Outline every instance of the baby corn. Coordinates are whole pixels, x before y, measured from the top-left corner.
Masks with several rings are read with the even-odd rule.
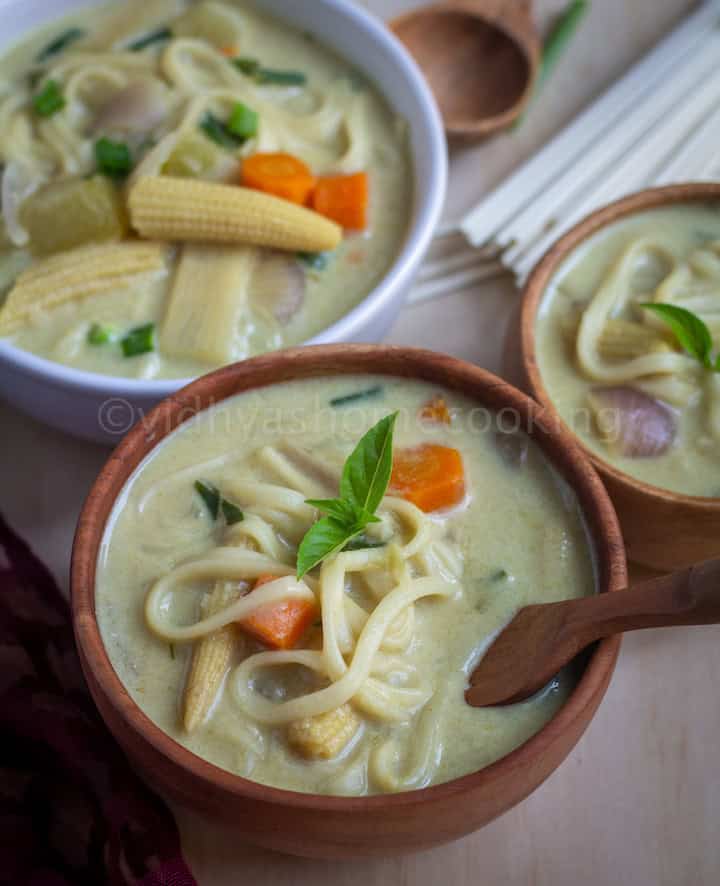
[[[300,755],[308,759],[330,759],[338,755],[352,739],[360,725],[360,719],[350,705],[346,703],[335,709],[313,717],[307,717],[290,723],[287,730],[288,743]]]
[[[262,192],[231,185],[158,176],[140,178],[130,191],[129,206],[132,225],[142,237],[159,240],[245,244],[296,252],[320,252],[335,249],[342,239],[342,230],[337,224],[312,211]]]
[[[34,313],[53,308],[70,300],[127,288],[137,282],[143,275],[164,273],[167,248],[164,244],[127,242],[85,246],[47,258],[36,263],[19,275],[0,312],[0,335],[10,334],[27,322]]]
[[[214,702],[225,675],[230,665],[233,649],[237,641],[237,635],[233,626],[229,625],[199,640],[194,649],[192,661],[185,688],[183,703],[183,724],[186,731],[190,733],[203,723]],[[203,618],[212,615],[224,609],[237,599],[239,593],[234,589],[228,588],[222,583],[218,583],[203,606]]]

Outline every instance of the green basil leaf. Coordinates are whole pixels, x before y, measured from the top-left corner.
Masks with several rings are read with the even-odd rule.
[[[643,303],[639,306],[652,311],[663,319],[671,329],[686,352],[697,359],[705,368],[712,368],[711,354],[712,348],[712,338],[708,328],[702,319],[687,309],[674,305],[659,303]]]
[[[357,515],[355,510],[350,503],[340,499],[318,500],[308,499],[305,503],[346,524],[351,525],[357,522]]]
[[[353,532],[342,522],[328,516],[321,519],[315,523],[305,535],[298,550],[297,559],[297,576],[298,580],[327,557],[341,550],[349,540],[360,534],[362,527]]]
[[[398,413],[396,412],[382,419],[363,436],[345,463],[340,483],[340,496],[351,503],[358,513],[365,511],[373,514],[379,505],[387,489],[391,477],[393,433]]]

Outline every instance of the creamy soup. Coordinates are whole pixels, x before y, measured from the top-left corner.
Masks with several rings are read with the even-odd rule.
[[[593,559],[578,501],[531,440],[462,396],[419,382],[374,376],[325,378],[288,383],[236,396],[194,418],[169,437],[131,476],[110,518],[99,557],[96,597],[99,626],[111,661],[136,703],[159,727],[191,751],[225,769],[263,783],[303,792],[358,795],[414,789],[476,771],[513,750],[546,724],[566,699],[574,678],[566,672],[531,700],[507,707],[475,709],[463,701],[468,674],[494,635],[524,604],[556,601],[595,592]],[[348,482],[376,519],[336,534],[349,502]],[[365,497],[363,475],[386,478],[391,477]],[[397,412],[391,450],[388,429]]]
[[[715,205],[690,204],[644,212],[618,222],[590,238],[563,263],[546,291],[538,315],[536,334],[538,361],[544,385],[563,419],[591,449],[615,467],[649,484],[689,495],[720,497],[720,361],[716,352],[720,342],[720,208]]]
[[[402,244],[409,217],[412,189],[406,127],[364,77],[307,33],[300,33],[239,1],[191,3],[187,0],[128,0],[82,11],[27,38],[0,58],[0,161],[2,165],[2,222],[0,226],[0,335],[22,348],[73,367],[111,375],[145,378],[187,378],[244,357],[304,341],[339,319],[371,291],[390,267]],[[220,190],[186,190],[197,182],[215,184]]]

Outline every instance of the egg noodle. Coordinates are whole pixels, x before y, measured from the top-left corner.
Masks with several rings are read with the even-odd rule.
[[[226,528],[220,545],[180,564],[156,581],[146,597],[145,622],[157,636],[169,642],[194,642],[246,618],[268,604],[291,600],[307,600],[318,604],[323,636],[312,647],[250,653],[229,674],[227,686],[248,729],[238,734],[257,735],[257,728],[274,727],[330,712],[349,702],[361,712],[381,722],[417,722],[418,729],[411,761],[401,773],[397,739],[387,739],[370,752],[369,773],[385,790],[403,790],[429,783],[439,762],[438,727],[441,705],[432,703],[436,691],[431,674],[424,674],[402,656],[415,640],[416,606],[426,598],[446,598],[458,592],[463,566],[462,556],[447,535],[446,521],[430,518],[410,502],[386,495],[378,512],[381,521],[370,529],[378,546],[345,551],[323,562],[318,571],[298,581],[295,577],[296,545],[316,519],[316,511],[304,502],[307,495],[318,490],[318,478],[327,473],[327,465],[313,464],[304,456],[308,472],[274,446],[266,446],[228,472],[222,492],[243,508],[244,520]],[[259,672],[290,665],[311,671],[324,686],[288,700],[272,701],[256,691],[255,679]],[[234,594],[234,600],[222,610],[185,625],[174,624],[171,616],[175,594],[198,593],[198,586],[217,587],[220,582]],[[179,481],[187,486],[187,469],[178,477],[169,477],[147,490],[138,507],[144,513]],[[245,593],[260,576],[277,576],[249,593]],[[222,457],[209,464],[227,466]],[[267,481],[269,475],[284,485]]]
[[[609,360],[602,355],[601,343],[613,319],[632,310],[633,302],[642,302],[675,305],[692,311],[704,321],[716,342],[720,336],[720,242],[711,242],[693,251],[685,261],[679,261],[659,242],[645,236],[631,242],[608,272],[582,314],[576,341],[576,354],[579,367],[586,378],[611,384],[631,383],[652,396],[679,407],[705,396],[708,404],[709,427],[714,437],[720,440],[720,375],[702,371],[698,361],[668,344],[661,349],[624,360]],[[667,331],[665,323],[649,311],[642,311],[642,316],[632,318],[646,327]],[[638,283],[649,264],[660,270],[646,291]]]

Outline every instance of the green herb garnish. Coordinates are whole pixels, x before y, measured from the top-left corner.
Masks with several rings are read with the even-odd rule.
[[[307,76],[302,72],[294,70],[281,70],[262,67],[258,60],[246,57],[232,59],[232,64],[245,75],[255,80],[260,85],[294,85],[301,86],[307,84]]]
[[[129,331],[121,341],[123,355],[127,358],[141,355],[155,350],[155,323],[150,323],[135,328]]]
[[[374,386],[374,387],[346,395],[341,396],[334,398],[329,401],[331,407],[338,407],[376,397],[382,393],[382,386]]]
[[[224,147],[233,149],[242,144],[246,140],[243,138],[239,138],[231,132],[226,124],[211,112],[208,111],[199,124],[200,129],[204,132],[206,136],[216,143]]]
[[[161,27],[128,44],[127,49],[134,52],[143,50],[147,47],[160,42],[164,42],[171,39],[173,35],[170,27]]]
[[[217,519],[220,509],[221,496],[219,490],[212,484],[197,480],[194,485],[195,489],[201,497],[209,512],[213,520]]]
[[[32,98],[32,105],[37,115],[44,117],[50,117],[65,107],[66,101],[62,93],[60,86],[56,80],[47,80],[40,92],[39,92]]]
[[[692,312],[679,306],[661,303],[641,303],[640,307],[650,310],[659,316],[666,322],[685,351],[700,362],[703,367],[712,371],[720,372],[720,354],[716,355],[714,360],[712,355],[713,343],[710,331],[702,319]]]
[[[325,270],[329,262],[329,254],[326,252],[301,252],[297,254],[298,260],[303,264],[314,270],[319,271]]]
[[[544,44],[539,79],[539,86],[548,78],[556,66],[558,61],[574,34],[579,24],[589,7],[587,0],[572,0],[561,15],[550,32]]]
[[[302,86],[307,83],[307,77],[303,72],[290,70],[278,70],[261,68],[255,73],[254,78],[257,83],[263,85],[271,85]]]
[[[219,516],[221,497],[219,490],[212,484],[197,480],[194,485],[195,489],[201,497],[209,512],[214,521]]]
[[[87,343],[94,346],[98,346],[114,342],[118,337],[118,332],[114,327],[97,323],[93,323],[87,333]]]
[[[388,488],[392,467],[393,432],[398,412],[383,418],[363,436],[345,463],[340,481],[339,498],[327,500],[308,500],[307,503],[326,514],[313,525],[301,541],[297,557],[297,575],[299,579],[326,558],[342,550],[351,540],[360,535],[369,523],[380,521],[374,514]]]
[[[247,139],[256,135],[258,130],[259,118],[258,113],[240,102],[234,106],[227,123],[226,128],[231,135],[241,140]]]
[[[221,509],[228,527],[244,520],[244,512],[236,505],[224,498],[221,499]]]
[[[98,171],[108,177],[115,179],[123,179],[131,172],[133,165],[132,155],[127,144],[123,142],[116,142],[106,138],[101,138],[95,143],[94,152]]]
[[[497,583],[505,580],[509,577],[509,573],[504,569],[497,570],[489,576],[489,581],[492,583]]]
[[[195,489],[201,497],[209,513],[213,520],[217,520],[222,512],[227,525],[230,526],[235,524],[244,520],[244,515],[241,509],[236,505],[224,498],[216,487],[209,482],[197,480],[194,485]]]
[[[169,653],[172,660],[175,660],[176,656],[175,647],[173,643],[172,642],[168,644],[169,646]]]
[[[84,36],[86,32],[82,29],[78,27],[72,27],[62,33],[56,38],[49,43],[36,55],[36,62],[44,62],[64,50],[71,44]]]
[[[386,542],[370,539],[365,535],[361,535],[349,541],[345,547],[345,550],[352,551],[357,550],[382,548],[386,546]]]

